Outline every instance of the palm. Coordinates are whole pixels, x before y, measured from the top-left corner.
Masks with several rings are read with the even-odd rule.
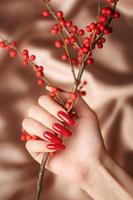
[[[65,177],[72,181],[80,182],[81,180],[86,174],[87,173],[91,163],[93,162],[94,158],[98,157],[100,152],[103,147],[103,143],[99,127],[96,116],[92,113],[87,116],[80,116],[78,120],[76,122],[75,127],[71,129],[73,133],[73,135],[70,140],[65,141],[66,145],[66,149],[64,151],[60,151],[56,153],[56,154],[53,158],[49,160],[48,165],[47,164],[48,169],[57,174]]]

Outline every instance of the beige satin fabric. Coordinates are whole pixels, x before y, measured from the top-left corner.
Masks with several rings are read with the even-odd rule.
[[[121,13],[121,20],[116,21],[113,26],[115,30],[113,34],[107,38],[108,42],[105,45],[103,50],[96,50],[94,54],[95,63],[86,69],[83,79],[87,79],[88,83],[86,88],[87,92],[86,101],[96,112],[100,121],[101,128],[106,147],[114,159],[121,164],[130,175],[133,176],[133,69],[132,65],[133,61],[133,0],[125,1],[120,0],[118,8]],[[39,96],[46,92],[37,86],[34,74],[29,67],[25,68],[21,67],[21,59],[13,60],[9,59],[5,51],[0,51],[0,142],[0,200],[32,200],[34,195],[36,178],[38,173],[39,166],[28,154],[23,144],[19,141],[21,125],[21,122],[26,115],[27,110],[30,105],[36,102]],[[49,34],[52,20],[42,19],[41,14],[44,8],[41,1],[28,0],[10,1],[0,0],[0,34],[7,38],[12,38],[17,40],[21,49],[26,48],[30,49],[30,52],[36,54],[38,63],[44,65],[46,74],[57,84],[62,87],[70,88],[72,81],[71,71],[68,65],[60,61],[60,51],[56,50],[54,46],[54,38]],[[90,22],[94,20],[97,13],[97,0],[53,0],[54,7],[63,10],[67,18],[72,20],[79,26],[84,27]],[[59,177],[47,172],[45,182],[44,199],[51,200],[90,200],[89,196],[74,185]]]

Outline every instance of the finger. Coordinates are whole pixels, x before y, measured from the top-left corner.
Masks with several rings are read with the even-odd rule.
[[[57,144],[55,149],[50,149],[49,150],[48,145],[50,145],[50,143],[43,141],[39,140],[41,141],[37,140],[29,140],[31,141],[27,141],[26,144],[26,148],[29,153],[37,162],[41,163],[42,159],[44,155],[44,153],[51,153],[56,151],[59,150],[63,149],[63,146],[65,145],[58,145],[57,147]]]
[[[25,118],[22,123],[22,126],[24,129],[25,130],[31,135],[33,135],[31,136],[35,135],[39,137],[44,140],[48,141],[50,140],[47,136],[46,138],[46,133],[47,135],[50,134],[54,134],[52,135],[56,137],[54,133],[42,124],[39,122],[33,119],[29,118]],[[61,143],[59,138],[57,138],[57,140],[59,139],[59,143]]]
[[[69,115],[65,109],[50,97],[46,95],[42,96],[41,96],[38,101],[38,104],[44,109],[59,120],[60,121],[67,123],[67,124],[72,126],[74,125],[74,121],[73,120]]]
[[[26,142],[26,150],[27,148],[28,152],[37,153],[44,152],[42,153],[47,152],[52,152],[56,151],[52,149],[48,149],[47,145],[51,143],[48,142],[39,140],[30,140]]]
[[[68,137],[72,135],[72,134],[68,129],[64,127],[62,123],[58,121],[55,117],[39,106],[37,105],[32,106],[28,111],[28,114],[30,118],[34,119],[40,123],[41,123],[46,127],[52,130],[58,134],[58,133],[64,136]],[[56,142],[56,138],[52,137],[51,139],[55,140]]]
[[[58,118],[56,118],[44,109],[38,105],[33,105],[28,111],[28,116],[33,119],[34,119],[39,122],[41,123],[49,129],[52,129],[53,128],[53,124],[58,123],[60,123],[62,125],[57,119]]]
[[[31,135],[35,135],[39,137],[44,140],[59,144],[62,143],[62,140],[56,136],[54,132],[53,131],[49,129],[41,123],[31,118],[25,118],[22,123],[22,127]],[[53,125],[53,129],[57,131],[56,132],[64,136],[69,137],[73,134],[67,129],[63,126],[58,123],[56,123]]]

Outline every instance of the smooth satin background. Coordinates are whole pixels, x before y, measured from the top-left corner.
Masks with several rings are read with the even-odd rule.
[[[88,80],[88,84],[86,88],[87,92],[85,99],[90,106],[95,110],[98,116],[106,147],[114,159],[133,177],[133,69],[132,65],[133,61],[133,44],[133,0],[124,1],[120,0],[118,8],[121,13],[121,19],[113,23],[114,33],[107,37],[107,42],[102,50],[96,50],[94,54],[95,63],[87,68],[83,78]],[[5,51],[0,50],[0,200],[32,200],[34,195],[35,187],[39,166],[28,154],[23,143],[19,139],[20,135],[21,123],[27,113],[27,109],[34,103],[36,103],[39,96],[47,92],[36,85],[37,80],[33,72],[30,67],[24,68],[21,64],[21,59],[17,59],[13,60],[9,58]],[[67,89],[72,85],[72,79],[70,68],[68,64],[64,64],[60,59],[61,51],[54,48],[54,37],[51,36],[50,31],[53,21],[42,18],[41,13],[44,7],[41,1],[29,0],[0,0],[0,35],[11,40],[17,40],[20,49],[28,48],[31,53],[35,53],[37,57],[37,63],[45,65],[45,73],[58,85]],[[53,6],[64,11],[66,18],[74,21],[79,26],[83,28],[90,22],[94,20],[97,14],[97,0],[53,0]],[[51,200],[87,200],[91,199],[90,197],[73,184],[47,171],[45,181],[45,188],[43,193],[44,199]]]

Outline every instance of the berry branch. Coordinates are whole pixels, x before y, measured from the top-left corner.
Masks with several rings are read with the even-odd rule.
[[[31,65],[36,73],[37,78],[39,78],[38,83],[41,86],[45,86],[49,91],[49,95],[54,99],[61,105],[66,109],[66,111],[72,115],[73,117],[77,115],[75,113],[73,110],[73,106],[78,99],[79,95],[83,96],[87,93],[81,89],[85,86],[87,82],[81,80],[84,71],[86,67],[94,62],[93,57],[93,50],[97,48],[101,49],[106,40],[104,36],[110,34],[113,30],[110,25],[113,19],[118,19],[120,16],[119,12],[116,11],[116,7],[119,0],[107,0],[110,6],[102,7],[100,3],[98,7],[98,12],[96,22],[93,22],[86,26],[86,30],[80,29],[75,25],[74,25],[72,21],[67,21],[64,17],[64,13],[61,11],[56,11],[52,8],[50,4],[50,0],[41,0],[45,5],[47,9],[43,13],[43,17],[47,17],[52,16],[55,22],[55,24],[52,29],[51,32],[52,35],[59,35],[59,39],[55,41],[55,47],[59,49],[62,48],[66,51],[61,57],[63,61],[67,61],[70,65],[74,81],[72,87],[72,91],[66,91],[60,88],[53,85],[44,72],[44,66],[39,66],[35,63],[36,57],[35,55],[29,55],[29,50],[25,49],[21,52],[18,48],[16,42],[10,42],[4,39],[0,35],[0,48],[7,49],[11,58],[15,58],[18,55],[20,55],[23,61],[23,65],[26,66],[29,64]],[[51,154],[49,153],[44,153],[42,161],[40,168],[36,191],[35,200],[40,200],[41,191],[43,187],[43,178],[47,161]],[[25,130],[22,130],[21,140],[23,141],[35,139],[36,140],[41,139],[36,136],[32,136],[28,134]],[[66,102],[63,101],[58,92],[64,92],[70,95],[69,96]],[[78,71],[77,76],[75,72],[75,67],[77,67]],[[72,57],[72,52],[76,53],[76,57]]]

